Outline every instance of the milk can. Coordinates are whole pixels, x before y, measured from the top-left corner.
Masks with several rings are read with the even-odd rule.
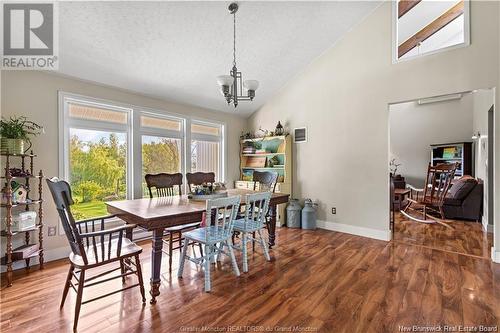
[[[311,199],[306,199],[304,208],[302,210],[302,229],[308,229],[315,230],[316,228],[316,206]]]
[[[287,227],[292,228],[300,228],[301,224],[301,210],[302,208],[300,204],[298,199],[290,199],[290,201],[286,209],[287,213]]]

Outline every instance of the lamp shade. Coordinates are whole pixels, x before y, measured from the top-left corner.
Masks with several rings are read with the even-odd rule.
[[[219,85],[224,86],[232,86],[233,82],[233,77],[229,75],[219,75],[221,76],[217,76],[217,81]]]
[[[243,85],[247,90],[251,90],[256,91],[259,86],[259,82],[256,80],[246,80]]]

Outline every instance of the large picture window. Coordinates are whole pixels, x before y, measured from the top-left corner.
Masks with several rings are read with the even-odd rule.
[[[72,211],[76,219],[90,218],[107,215],[106,201],[138,198],[149,195],[143,177],[149,173],[173,173],[190,171],[215,172],[217,181],[224,181],[224,124],[215,122],[194,120],[160,111],[60,92],[60,108],[60,177],[68,181],[71,185],[75,202]]]
[[[141,139],[142,161],[142,179],[143,195],[148,195],[147,189],[144,179],[145,174],[168,173],[178,173],[183,171],[182,167],[183,163],[182,148],[184,122],[181,118],[164,117],[143,113],[141,116]]]
[[[66,173],[66,179],[71,183],[75,204],[71,207],[75,218],[80,219],[107,215],[105,201],[119,200],[127,198],[128,190],[128,147],[130,110],[76,99],[68,99],[64,106],[66,117],[65,122],[67,126],[63,135],[66,139],[66,162],[64,166]]]

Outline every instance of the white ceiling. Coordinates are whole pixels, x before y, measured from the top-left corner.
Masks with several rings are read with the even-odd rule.
[[[67,75],[135,91],[145,94],[205,108],[248,115],[259,108],[291,78],[321,54],[379,5],[380,1],[347,1],[343,2],[239,2],[240,8],[237,14],[237,64],[245,79],[256,79],[261,82],[254,102],[241,102],[236,111],[225,103],[215,79],[217,75],[229,73],[232,62],[232,17],[227,11],[228,2],[60,2],[59,12],[60,24],[60,72]]]

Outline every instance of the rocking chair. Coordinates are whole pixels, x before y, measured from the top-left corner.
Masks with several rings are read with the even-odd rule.
[[[407,206],[400,212],[406,217],[414,221],[424,223],[437,223],[450,228],[452,228],[443,222],[445,218],[443,207],[444,200],[450,187],[456,171],[458,167],[458,163],[448,164],[440,164],[433,166],[429,163],[424,189],[417,189],[409,185],[406,186],[411,190]],[[429,215],[429,213],[437,214],[439,217]]]

